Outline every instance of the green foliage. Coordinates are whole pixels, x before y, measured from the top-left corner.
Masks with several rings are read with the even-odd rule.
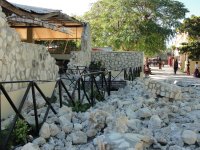
[[[183,45],[179,48],[181,52],[182,53],[188,53],[189,55],[189,59],[195,60],[199,60],[200,58],[200,42],[196,41],[192,42],[184,43],[181,44]]]
[[[68,104],[69,107],[72,107],[72,111],[79,112],[85,112],[90,108],[90,104],[86,103],[82,104],[80,101],[75,101],[75,104],[74,105],[71,103]]]
[[[5,147],[9,150],[9,149],[13,149],[14,146],[21,145],[27,143],[27,139],[29,131],[30,131],[30,127],[28,125],[24,120],[20,119],[18,119],[15,125],[15,127],[7,144],[7,147]],[[2,130],[0,136],[0,144],[1,146],[8,135],[9,134],[10,124],[9,126],[5,128],[7,129]]]
[[[23,144],[27,143],[27,139],[28,133],[30,129],[28,125],[24,120],[20,119],[18,119],[15,126],[14,132],[13,132],[15,140],[17,143],[21,143]]]
[[[186,18],[181,25],[178,30],[180,31],[178,32],[184,33],[182,32],[187,32],[189,36],[190,41],[191,40],[195,40],[200,38],[200,17],[196,16],[191,16],[191,18]]]
[[[189,54],[189,58],[195,60],[199,60],[200,58],[200,40],[199,42],[200,36],[200,17],[194,16],[190,17],[192,18],[186,18],[178,30],[181,33],[188,33],[188,42],[186,43],[182,43],[181,47],[179,47],[181,53],[187,53]]]
[[[93,71],[98,71],[103,69],[104,67],[104,66],[101,61],[91,61],[90,66],[89,64],[89,68],[91,71],[95,70]]]
[[[99,47],[110,46],[117,50],[124,50],[128,51],[131,50],[139,50],[143,51],[147,54],[152,55],[164,49],[166,41],[169,37],[173,36],[173,29],[179,25],[179,19],[183,19],[187,10],[182,3],[177,1],[171,0],[102,0],[93,4],[92,8],[89,12],[85,14],[83,19],[90,23],[91,28],[92,40],[93,47]]]
[[[48,47],[52,47],[54,48],[50,48],[50,52],[55,53],[70,53],[70,51],[73,51],[80,50],[81,46],[81,43],[79,39],[78,41],[72,40],[67,40],[69,41],[63,40],[57,40],[55,41],[36,41],[36,44],[39,44],[44,45]]]
[[[104,99],[104,96],[103,91],[99,91],[99,92],[96,90],[93,91],[93,96],[96,100],[101,101],[105,100]]]

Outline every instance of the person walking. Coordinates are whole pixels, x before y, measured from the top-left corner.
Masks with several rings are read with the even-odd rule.
[[[175,75],[178,69],[178,63],[177,58],[174,62],[174,73]]]
[[[199,66],[198,67],[198,62],[196,62],[195,65],[194,77],[198,77],[196,78],[200,77]]]
[[[161,58],[158,59],[159,69],[162,69],[162,62]]]
[[[187,75],[190,75],[190,62],[188,60],[187,67],[187,72],[186,70]]]

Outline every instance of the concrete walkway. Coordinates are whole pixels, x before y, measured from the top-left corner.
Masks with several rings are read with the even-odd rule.
[[[176,81],[175,80],[179,81],[190,82],[198,84],[200,84],[200,78],[197,78],[193,77],[193,74],[189,75],[188,75],[185,73],[183,73],[179,70],[178,70],[176,75],[174,74],[173,67],[169,67],[168,65],[164,65],[166,66],[162,67],[162,69],[160,69],[157,67],[150,67],[152,71],[153,75],[150,75],[150,78],[157,80],[163,80],[167,79],[172,80]]]

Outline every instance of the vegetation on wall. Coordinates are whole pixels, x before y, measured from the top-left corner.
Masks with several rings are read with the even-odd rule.
[[[92,71],[104,71],[105,69],[105,68],[104,64],[100,61],[91,61],[91,63],[89,65],[89,70]]]
[[[166,40],[173,35],[175,28],[180,24],[179,20],[185,18],[185,13],[189,11],[184,7],[183,3],[177,1],[171,0],[101,0],[94,3],[90,11],[84,15],[83,19],[90,23],[91,27],[92,41],[93,47],[98,47],[111,46],[115,50],[127,50],[125,51],[134,50],[139,50],[143,51],[147,54],[153,54],[165,49]]]

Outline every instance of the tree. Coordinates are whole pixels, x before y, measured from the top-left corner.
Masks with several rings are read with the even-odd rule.
[[[91,10],[84,15],[84,20],[88,21],[91,25],[92,41],[93,46],[110,46],[117,50],[133,50],[137,49],[145,52],[151,54],[158,52],[165,47],[166,40],[173,35],[175,28],[180,24],[178,20],[184,18],[186,12],[189,12],[184,7],[183,3],[172,0],[101,0],[93,4]]]
[[[182,33],[188,33],[188,42],[186,43],[182,43],[182,46],[180,47],[179,48],[182,54],[183,53],[188,53],[190,59],[196,60],[200,59],[200,17],[196,16],[191,16],[191,18],[186,18],[178,29],[179,32]]]

